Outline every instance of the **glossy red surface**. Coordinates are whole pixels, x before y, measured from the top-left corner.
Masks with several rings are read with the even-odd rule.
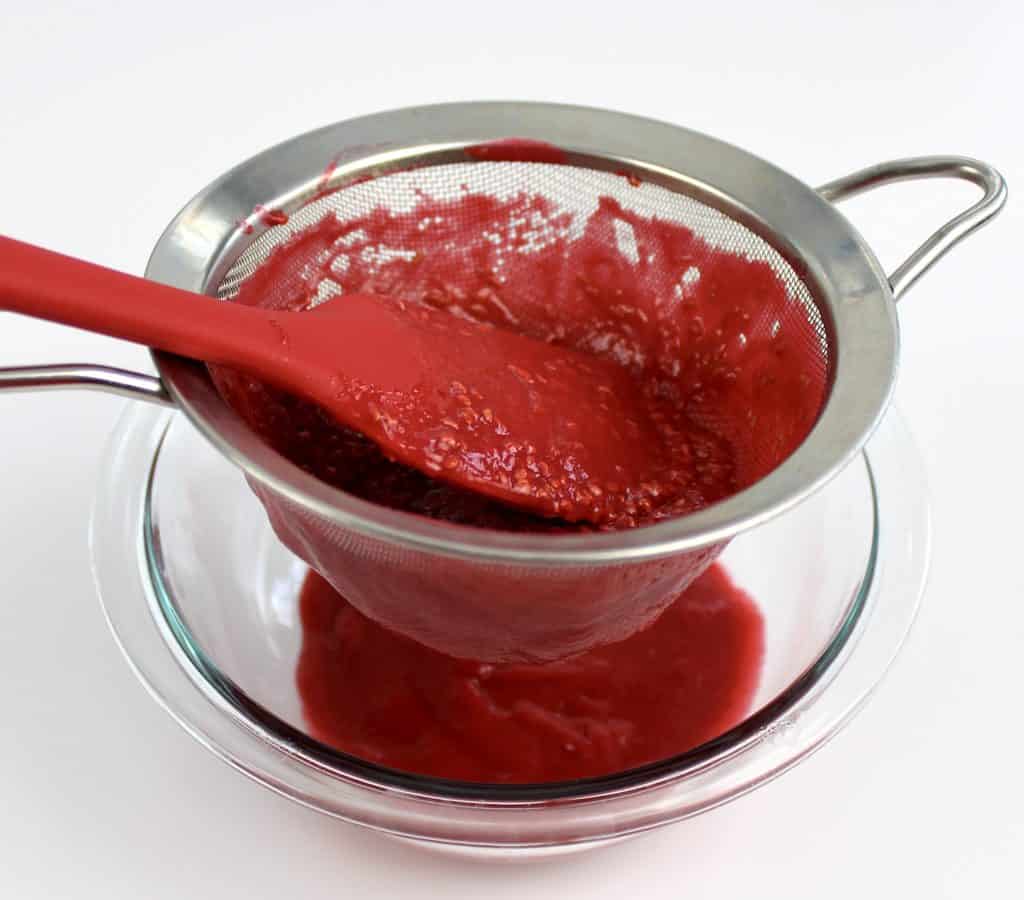
[[[744,719],[757,686],[763,654],[763,620],[754,602],[733,583],[719,564],[700,576],[650,627],[625,640],[555,663],[496,665],[450,658],[385,629],[360,614],[314,572],[306,578],[300,604],[304,640],[296,679],[312,735],[335,748],[380,765],[424,775],[477,782],[520,783],[568,780],[617,772],[682,753],[721,734]]]
[[[629,527],[696,510],[753,482],[791,452],[813,424],[824,393],[824,366],[813,330],[768,265],[716,250],[679,225],[639,216],[604,197],[580,236],[569,239],[569,220],[543,198],[519,195],[507,200],[468,193],[452,201],[423,200],[408,214],[379,209],[344,223],[330,215],[292,238],[242,285],[237,302],[293,310],[316,308],[325,283],[344,293],[389,296],[401,313],[419,319],[434,363],[422,389],[389,397],[358,383],[340,386],[365,413],[370,434],[373,420],[425,456],[432,479],[401,471],[374,447],[305,404],[220,369],[213,374],[227,399],[278,450],[329,483],[374,501],[464,522],[454,507],[485,504],[456,485],[503,500],[536,502],[533,511],[567,522],[586,520],[605,528]],[[491,509],[487,526],[550,529],[541,519]],[[369,347],[398,369],[418,362],[408,348]],[[464,340],[474,327],[480,340]]]

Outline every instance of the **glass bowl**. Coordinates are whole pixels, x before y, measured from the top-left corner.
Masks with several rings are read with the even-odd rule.
[[[884,675],[912,625],[923,588],[928,557],[929,525],[922,466],[898,414],[890,412],[864,452],[827,487],[784,515],[734,540],[721,558],[733,579],[756,599],[765,620],[765,655],[760,685],[746,720],[719,737],[682,755],[613,776],[537,785],[489,785],[446,781],[382,768],[331,749],[308,736],[294,676],[302,638],[296,598],[307,567],[278,542],[243,476],[178,414],[138,405],[128,408],[112,437],[94,511],[91,538],[95,579],[112,631],[134,671],[156,700],[199,742],[255,781],[314,809],[385,833],[442,847],[500,854],[546,853],[591,847],[697,814],[766,783],[813,752],[849,721]]]

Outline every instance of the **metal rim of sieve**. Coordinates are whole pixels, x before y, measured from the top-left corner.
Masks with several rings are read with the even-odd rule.
[[[96,366],[58,366],[0,370],[0,388],[90,387],[178,406],[202,434],[235,465],[291,501],[345,529],[427,552],[508,562],[581,565],[649,559],[715,544],[777,516],[820,488],[855,457],[880,420],[890,400],[896,378],[899,344],[895,300],[957,242],[993,217],[1006,200],[1002,177],[988,165],[963,157],[931,157],[883,163],[814,189],[736,146],[678,126],[618,112],[548,103],[472,102],[400,109],[345,121],[293,138],[246,160],[201,191],[173,219],[155,246],[146,270],[147,277],[185,289],[213,294],[230,267],[264,230],[253,210],[261,206],[292,212],[319,194],[359,179],[420,166],[475,162],[466,148],[507,138],[543,141],[563,150],[566,164],[607,172],[632,171],[645,181],[687,195],[728,215],[774,248],[807,286],[822,317],[829,345],[830,387],[820,418],[801,446],[773,471],[743,491],[695,513],[634,530],[584,535],[513,534],[439,522],[365,502],[319,481],[266,446],[220,398],[202,364],[160,352],[152,353],[160,379]],[[985,196],[930,237],[891,277],[887,277],[866,242],[832,203],[892,180],[953,176],[981,186]]]

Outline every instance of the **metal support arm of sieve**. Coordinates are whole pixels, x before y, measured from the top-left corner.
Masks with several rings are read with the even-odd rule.
[[[0,390],[53,390],[73,388],[94,390],[167,406],[174,406],[174,402],[159,379],[153,376],[113,367],[89,364],[61,364],[8,368],[0,368]]]
[[[819,186],[816,191],[826,200],[835,203],[868,190],[894,182],[932,178],[949,178],[970,181],[985,192],[980,200],[937,230],[888,277],[894,300],[899,300],[915,282],[955,245],[995,216],[1006,202],[1007,192],[1004,180],[994,168],[975,159],[953,156],[931,156],[883,162]],[[74,388],[95,390],[169,406],[175,403],[158,377],[115,368],[88,364],[64,364],[7,368],[0,368],[0,390],[44,390]]]
[[[834,203],[888,183],[931,178],[952,178],[972,182],[984,191],[983,197],[972,206],[952,219],[935,232],[888,277],[894,300],[899,300],[916,281],[956,244],[995,216],[1005,203],[1007,196],[1006,184],[1000,174],[989,165],[970,158],[950,156],[932,156],[891,161],[875,165],[819,186],[816,191],[825,199]]]

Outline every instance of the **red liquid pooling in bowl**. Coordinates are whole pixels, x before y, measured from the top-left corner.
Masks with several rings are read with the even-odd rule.
[[[712,565],[651,626],[625,640],[554,663],[491,665],[448,657],[383,628],[354,609],[317,574],[309,573],[299,600],[304,639],[296,679],[311,735],[332,747],[383,766],[427,776],[489,783],[523,783],[559,781],[614,773],[683,753],[725,732],[745,718],[758,683],[763,655],[763,620],[754,602],[732,582],[721,565]]]

